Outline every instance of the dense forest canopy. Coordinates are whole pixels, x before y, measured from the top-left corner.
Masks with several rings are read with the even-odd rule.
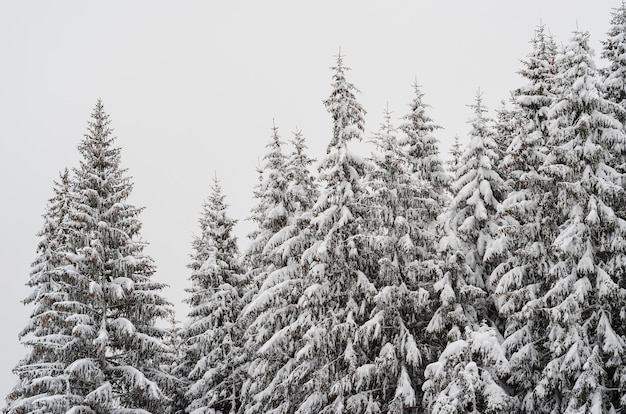
[[[589,33],[578,30],[560,47],[544,25],[537,26],[519,70],[524,82],[512,91],[506,104],[490,113],[480,90],[468,100],[470,133],[456,140],[445,164],[433,133],[441,127],[430,117],[427,99],[418,83],[412,85],[413,96],[397,125],[388,109],[372,138],[373,150],[369,155],[354,151],[355,143],[367,140],[364,109],[341,51],[334,59],[328,96],[323,102],[331,126],[326,153],[318,161],[309,157],[305,131],[297,130],[288,136],[274,123],[259,165],[250,219],[254,227],[245,242],[237,242],[225,190],[215,176],[199,215],[199,234],[192,240],[188,267],[171,279],[186,278],[189,310],[182,324],[175,323],[173,308],[154,279],[155,263],[145,252],[140,209],[127,201],[133,189],[101,99],[97,101],[79,149],[79,166],[61,171],[47,206],[28,283],[31,292],[23,301],[34,309],[20,336],[29,353],[13,369],[19,380],[6,399],[5,413],[195,413],[512,413],[618,413],[626,407],[626,5],[614,9],[600,55],[608,64],[597,68],[589,43]]]

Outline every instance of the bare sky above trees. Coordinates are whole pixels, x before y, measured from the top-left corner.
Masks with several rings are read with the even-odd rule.
[[[288,1],[182,2],[146,1],[60,1],[56,2],[0,0],[0,259],[3,265],[3,287],[0,291],[3,342],[0,363],[0,395],[3,399],[17,379],[9,371],[26,354],[16,336],[26,323],[30,309],[20,303],[28,291],[26,284],[47,199],[52,195],[52,184],[61,169],[78,165],[78,146],[97,98],[102,98],[122,150],[122,162],[134,179],[135,189],[130,202],[145,207],[143,236],[150,244],[147,251],[158,263],[157,279],[172,286],[164,293],[176,306],[181,322],[188,309],[180,304],[190,276],[186,266],[202,203],[215,174],[220,178],[232,216],[240,220],[237,231],[242,247],[251,225],[243,220],[249,216],[258,160],[267,150],[273,119],[285,141],[298,126],[307,138],[311,156],[319,158],[329,142],[331,124],[322,102],[330,92],[332,58],[340,47],[351,70],[347,78],[362,91],[358,98],[367,111],[366,137],[378,131],[387,102],[395,120],[406,114],[415,79],[422,87],[433,120],[444,128],[436,132],[445,159],[454,134],[464,138],[470,128],[466,123],[477,87],[481,87],[490,115],[519,83],[520,62],[530,50],[529,41],[537,24],[544,22],[560,43],[567,42],[575,26],[591,32],[592,43],[597,52],[608,28],[611,10],[619,1],[462,1],[430,2],[400,1],[321,1],[305,3]]]

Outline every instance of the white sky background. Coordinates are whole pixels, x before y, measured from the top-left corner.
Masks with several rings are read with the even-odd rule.
[[[321,101],[329,95],[334,58],[340,46],[350,71],[347,76],[362,92],[358,98],[367,111],[367,137],[377,131],[387,102],[396,120],[405,114],[413,93],[411,85],[416,78],[430,107],[429,115],[444,129],[437,132],[445,159],[453,135],[465,136],[469,129],[466,121],[478,86],[493,117],[500,101],[521,84],[519,60],[527,55],[535,28],[542,20],[561,43],[567,41],[575,27],[590,31],[597,58],[609,24],[611,8],[619,6],[619,0],[429,1],[192,1],[178,2],[148,1],[0,1],[0,262],[3,270],[0,303],[1,324],[0,399],[4,398],[17,380],[10,370],[26,353],[16,336],[25,325],[31,309],[19,303],[27,294],[26,282],[35,252],[44,209],[60,170],[79,164],[78,146],[97,98],[102,98],[122,151],[122,162],[136,183],[131,203],[147,207],[142,216],[144,237],[150,244],[147,250],[158,266],[157,279],[172,286],[164,293],[176,306],[178,320],[183,320],[188,309],[180,304],[188,283],[188,257],[200,210],[215,171],[223,184],[232,217],[242,220],[236,231],[242,246],[252,225],[244,221],[252,206],[252,189],[257,180],[256,168],[271,134],[272,118],[286,141],[297,126],[304,131],[312,157],[321,158],[330,139],[331,121]]]

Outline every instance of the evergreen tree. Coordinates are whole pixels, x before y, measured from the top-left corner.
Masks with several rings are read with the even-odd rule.
[[[512,93],[514,107],[512,120],[513,124],[509,129],[512,139],[506,151],[502,166],[508,173],[511,179],[509,183],[513,191],[524,190],[529,187],[528,180],[533,179],[527,176],[529,172],[536,171],[543,163],[547,149],[549,132],[548,111],[554,99],[556,91],[555,77],[556,71],[556,45],[552,37],[547,35],[545,26],[541,25],[536,28],[534,37],[531,41],[532,51],[523,63],[523,67],[518,73],[529,82]]]
[[[471,271],[471,285],[486,291],[488,277],[498,264],[498,251],[493,242],[498,230],[498,206],[506,194],[506,185],[496,169],[499,162],[497,145],[494,138],[496,133],[490,126],[491,120],[485,116],[486,109],[482,103],[482,95],[479,91],[476,97],[476,103],[470,107],[474,110],[474,117],[469,120],[472,127],[468,147],[463,155],[456,179],[452,186],[453,198],[447,211],[441,218],[447,230],[440,247],[443,252],[451,249],[451,254],[456,254],[457,238],[465,260]]]
[[[626,124],[626,5],[623,1],[621,6],[612,10],[611,26],[607,34],[607,39],[602,42],[603,46],[601,57],[609,61],[609,66],[601,71],[602,76],[606,87],[606,97],[611,101],[619,105],[616,109],[615,116],[624,124]]]
[[[62,225],[66,247],[60,250],[60,267],[52,273],[59,276],[59,285],[63,288],[55,298],[52,317],[62,319],[53,343],[48,344],[54,351],[57,362],[48,373],[58,376],[54,386],[49,391],[51,401],[59,401],[53,409],[73,413],[101,413],[164,412],[168,405],[166,393],[173,379],[163,372],[162,366],[171,360],[170,350],[161,342],[166,331],[155,326],[157,320],[168,318],[172,313],[168,303],[158,292],[165,286],[151,281],[154,270],[153,260],[142,252],[146,244],[139,237],[141,226],[138,216],[142,210],[126,203],[133,187],[120,165],[120,149],[115,146],[109,119],[98,100],[89,125],[88,132],[78,148],[83,158],[76,170],[68,195],[70,207],[64,215]]]
[[[240,272],[237,239],[231,234],[236,221],[228,217],[225,197],[216,177],[211,187],[210,195],[204,204],[200,220],[201,235],[193,241],[192,261],[188,266],[192,271],[191,277],[192,285],[187,291],[190,295],[186,301],[191,307],[187,323],[183,331],[184,345],[184,357],[179,369],[180,374],[186,375],[189,386],[186,395],[187,411],[192,413],[235,412],[239,384],[230,383],[233,379],[232,372],[237,368],[232,360],[241,334],[236,324],[241,309],[240,290]]]
[[[262,326],[259,314],[263,309],[258,303],[257,297],[262,295],[261,290],[266,288],[268,276],[285,265],[282,256],[275,251],[277,237],[288,224],[289,214],[286,202],[288,181],[286,166],[286,157],[283,151],[284,143],[278,133],[278,129],[274,124],[270,141],[267,145],[269,151],[263,158],[263,163],[259,170],[259,182],[253,193],[258,203],[253,207],[251,219],[257,224],[257,228],[249,235],[250,243],[244,255],[247,271],[245,275],[246,289],[243,299],[244,308],[238,322],[242,330],[240,363],[237,381],[242,383],[241,390],[242,410],[246,408],[259,390],[256,384],[248,371],[256,369],[251,364],[261,345],[267,341],[272,334]]]
[[[258,287],[251,294],[256,294],[268,271],[267,267],[271,265],[277,265],[281,262],[280,258],[266,254],[266,247],[269,240],[286,225],[288,216],[285,199],[288,182],[286,174],[286,158],[283,152],[284,143],[278,133],[278,129],[274,124],[270,141],[267,145],[268,152],[263,158],[263,164],[259,170],[259,182],[254,191],[254,197],[258,203],[253,207],[251,219],[257,227],[249,236],[250,244],[245,253],[245,260],[250,269],[247,278],[255,283]]]
[[[324,413],[339,412],[343,410],[366,412],[367,408],[373,402],[347,398],[350,392],[351,378],[363,357],[355,352],[354,333],[368,312],[361,306],[365,297],[374,293],[375,289],[362,270],[365,266],[365,242],[362,236],[365,207],[360,203],[366,191],[361,178],[365,173],[367,163],[348,150],[348,141],[361,139],[364,127],[364,110],[355,97],[356,88],[346,80],[343,56],[339,55],[334,70],[333,89],[329,98],[324,103],[333,120],[333,134],[325,158],[321,161],[319,178],[325,184],[322,193],[313,207],[312,228],[316,241],[303,255],[303,260],[310,267],[305,279],[305,291],[299,300],[300,314],[294,326],[304,330],[303,343],[296,351],[296,361],[287,381],[290,387],[299,391],[293,397],[293,406],[297,413],[319,412]]]
[[[513,185],[515,180],[509,176],[510,172],[505,163],[505,156],[510,145],[512,144],[515,134],[519,130],[521,121],[516,105],[511,108],[507,107],[506,102],[502,99],[500,107],[496,110],[495,131],[494,137],[498,150],[498,157],[500,161],[497,168],[502,178],[506,181],[509,188]],[[510,100],[514,101],[513,96]]]
[[[440,237],[440,231],[437,226],[437,217],[442,213],[449,202],[447,191],[452,178],[446,173],[439,155],[438,141],[431,133],[440,128],[426,113],[428,106],[423,101],[423,94],[416,82],[413,86],[415,95],[410,105],[410,112],[402,118],[407,121],[400,126],[400,130],[405,134],[401,143],[406,153],[406,161],[409,165],[413,187],[410,196],[413,204],[409,206],[407,219],[411,227],[411,237],[416,250],[415,260],[417,264],[431,261],[436,253],[436,244]],[[428,269],[415,269],[416,273],[430,273]]]
[[[418,240],[419,236],[424,236],[423,232],[414,236],[419,230],[417,222],[421,212],[419,202],[426,185],[413,171],[413,165],[408,154],[398,141],[396,130],[391,124],[391,113],[387,109],[384,114],[385,120],[374,137],[373,142],[378,151],[372,154],[370,169],[364,179],[368,194],[362,199],[369,209],[365,224],[369,248],[373,254],[370,258],[372,262],[369,267],[377,288],[408,282],[414,288],[417,284],[417,276],[412,266],[417,256],[416,249],[421,248],[422,240]]]
[[[559,96],[548,113],[551,119],[551,147],[542,172],[555,182],[555,205],[550,216],[558,228],[553,244],[556,260],[548,274],[548,288],[540,301],[548,320],[545,339],[549,358],[535,391],[539,412],[569,411],[578,412],[617,411],[626,404],[625,394],[626,374],[624,368],[625,347],[623,321],[625,305],[624,274],[624,238],[626,222],[614,212],[624,196],[623,175],[615,168],[623,156],[626,140],[621,123],[613,116],[615,104],[604,98],[604,86],[596,70],[589,45],[589,33],[576,31],[559,61]]]
[[[418,278],[413,265],[417,249],[412,239],[412,229],[417,228],[410,220],[419,217],[418,195],[427,189],[413,172],[413,165],[404,149],[398,142],[391,120],[391,113],[387,110],[385,114],[385,122],[374,139],[379,151],[372,156],[373,167],[364,180],[369,193],[363,199],[368,208],[366,228],[370,261],[375,261],[369,267],[370,277],[377,291],[376,296],[366,296],[366,308],[371,310],[364,323],[355,332],[354,350],[366,356],[358,359],[358,367],[351,373],[350,386],[345,389],[351,407],[350,412],[358,412],[365,407],[370,412],[389,412],[402,413],[407,409],[417,407],[421,397],[418,393],[423,361],[424,345],[418,341],[419,324],[427,319],[423,316],[428,299],[428,292],[419,286]]]
[[[163,371],[171,377],[169,389],[170,401],[165,414],[180,414],[184,413],[189,403],[185,395],[189,389],[190,383],[188,377],[190,364],[186,360],[185,331],[183,326],[172,316],[169,321],[169,325],[166,335],[163,340],[164,344],[171,349],[171,359],[168,363],[163,365]]]
[[[446,366],[446,358],[456,354],[465,334],[465,341],[470,341],[476,333],[484,333],[491,337],[498,337],[497,327],[499,323],[489,296],[490,288],[487,284],[487,278],[498,264],[504,254],[494,242],[498,226],[497,214],[499,203],[505,193],[505,184],[495,169],[499,162],[496,144],[494,138],[495,132],[489,127],[480,92],[473,107],[474,113],[471,123],[470,141],[461,161],[456,179],[451,188],[454,196],[447,211],[440,217],[446,232],[440,243],[440,248],[444,258],[442,266],[443,275],[433,286],[439,295],[437,308],[426,330],[433,335],[433,344],[443,349],[438,362],[428,366],[425,373],[426,377],[424,403],[430,409],[434,411],[443,397],[440,393],[449,394],[450,387],[463,379],[465,368],[461,370],[456,369],[446,377],[438,375],[439,365]],[[484,407],[499,407],[513,403],[508,399],[502,401],[503,389],[496,392],[493,388],[506,372],[502,371],[492,379],[483,378],[476,392],[482,392],[481,397],[470,397],[484,402],[467,409],[480,410]],[[498,341],[490,341],[480,343],[484,361],[500,361]],[[456,411],[465,411],[460,400],[456,400]],[[484,321],[490,322],[490,327],[479,328],[479,324]],[[453,412],[451,407],[440,408],[441,412]],[[447,344],[442,342],[447,336]]]
[[[455,134],[454,141],[449,151],[452,158],[446,162],[447,170],[451,177],[456,177],[456,173],[460,165],[461,159],[463,152],[463,150],[460,143],[460,139],[458,135]]]
[[[626,4],[623,0],[619,7],[612,10],[611,26],[607,34],[607,38],[602,42],[603,46],[601,57],[609,61],[609,65],[601,70],[601,74],[606,88],[606,98],[611,101],[617,104],[614,108],[614,115],[622,124],[626,132]],[[626,202],[622,202],[620,206],[616,207],[616,212],[621,218],[626,218]],[[622,172],[626,172],[626,159],[622,159],[619,163],[618,169]]]
[[[428,379],[423,386],[425,394],[426,411],[432,413],[496,413],[511,412],[513,408],[513,399],[505,392],[499,380],[509,374],[509,364],[506,358],[496,331],[482,324],[476,331],[466,327],[464,338],[449,343],[437,362],[430,364],[426,369],[425,375]]]
[[[289,184],[287,190],[288,210],[296,221],[303,215],[308,215],[315,201],[319,195],[319,191],[315,177],[311,174],[310,169],[315,160],[311,159],[306,153],[307,149],[305,138],[300,130],[296,130],[293,135],[291,142],[293,149],[291,154],[287,161],[287,175]]]
[[[255,331],[264,333],[262,338],[257,342],[253,342],[254,349],[249,350],[254,356],[248,368],[248,379],[243,412],[254,413],[286,412],[293,411],[292,400],[297,390],[291,389],[286,381],[294,365],[294,350],[302,343],[301,338],[304,333],[297,324],[299,313],[298,301],[303,292],[305,269],[301,262],[302,253],[312,244],[312,236],[310,226],[312,204],[318,197],[317,187],[309,169],[313,161],[306,154],[306,147],[304,137],[300,131],[296,131],[292,140],[293,151],[286,162],[286,176],[288,181],[285,196],[285,204],[287,212],[287,224],[266,243],[267,254],[281,257],[283,265],[268,273],[258,293],[246,307],[243,316],[254,315],[254,320],[250,325]]]
[[[68,248],[68,229],[64,221],[70,210],[70,201],[71,182],[67,168],[60,176],[60,181],[54,183],[54,196],[49,200],[42,229],[38,234],[41,238],[37,248],[38,257],[33,264],[28,285],[33,289],[23,303],[35,305],[29,321],[20,334],[24,345],[32,349],[13,371],[19,376],[19,381],[7,398],[6,413],[27,413],[32,412],[65,413],[74,405],[82,403],[82,396],[73,394],[67,385],[68,376],[65,372],[69,362],[63,358],[63,348],[72,338],[71,326],[65,321],[70,315],[58,308],[57,303],[66,300],[71,289],[64,275],[64,266],[68,264],[64,254]]]
[[[133,186],[120,165],[120,147],[115,147],[108,115],[104,112],[102,103],[98,100],[86,135],[79,147],[83,160],[75,171],[75,185],[71,194],[73,208],[68,215],[68,222],[71,229],[70,243],[73,251],[67,255],[73,266],[72,281],[78,288],[75,295],[60,305],[64,310],[73,314],[70,319],[74,340],[67,345],[66,350],[73,360],[66,370],[74,387],[85,395],[84,405],[72,409],[76,412],[112,412],[116,410],[162,412],[166,406],[164,392],[158,384],[165,386],[171,381],[160,368],[171,356],[169,349],[161,342],[167,331],[155,325],[158,320],[167,319],[173,314],[169,304],[159,293],[165,285],[151,281],[155,269],[153,260],[143,252],[146,244],[139,236],[141,225],[138,217],[142,209],[126,203]]]
[[[545,363],[546,352],[542,345],[547,322],[538,298],[545,292],[547,275],[553,261],[552,244],[556,231],[552,218],[555,201],[553,197],[554,184],[543,175],[542,167],[549,149],[549,126],[548,111],[555,98],[556,48],[552,39],[545,34],[545,26],[537,26],[532,42],[532,50],[519,73],[527,80],[527,84],[514,91],[514,101],[519,122],[503,163],[509,174],[512,190],[507,198],[502,202],[500,211],[506,219],[498,241],[510,252],[503,264],[492,273],[491,283],[496,285],[495,295],[500,315],[506,319],[503,345],[511,364],[511,376],[509,381],[526,412],[535,412],[537,403],[532,392],[538,381],[539,374]]]

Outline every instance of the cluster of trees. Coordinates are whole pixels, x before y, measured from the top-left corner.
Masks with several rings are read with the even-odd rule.
[[[192,242],[188,299],[191,310],[183,328],[160,329],[156,321],[173,317],[171,306],[160,293],[163,286],[153,282],[153,260],[144,254],[137,208],[125,202],[133,186],[120,167],[120,149],[114,146],[108,119],[99,101],[80,149],[83,158],[78,168],[62,173],[49,203],[25,302],[35,307],[21,336],[31,352],[14,369],[20,380],[7,399],[6,413],[304,413],[619,412],[626,406],[626,5],[615,10],[602,54],[609,66],[597,70],[589,46],[589,33],[578,31],[560,50],[542,25],[537,28],[520,72],[526,82],[511,93],[510,104],[498,110],[496,119],[490,119],[479,92],[472,105],[471,130],[464,147],[457,141],[448,164],[442,163],[433,133],[438,127],[429,117],[419,86],[400,125],[394,126],[389,111],[373,140],[377,151],[365,158],[350,151],[349,142],[363,139],[365,111],[357,100],[357,88],[348,81],[342,55],[337,57],[330,96],[323,102],[332,118],[332,138],[314,176],[302,132],[295,131],[288,151],[275,126],[259,171],[251,219],[256,225],[245,250],[240,254],[222,189],[215,178],[200,218],[201,235]]]

